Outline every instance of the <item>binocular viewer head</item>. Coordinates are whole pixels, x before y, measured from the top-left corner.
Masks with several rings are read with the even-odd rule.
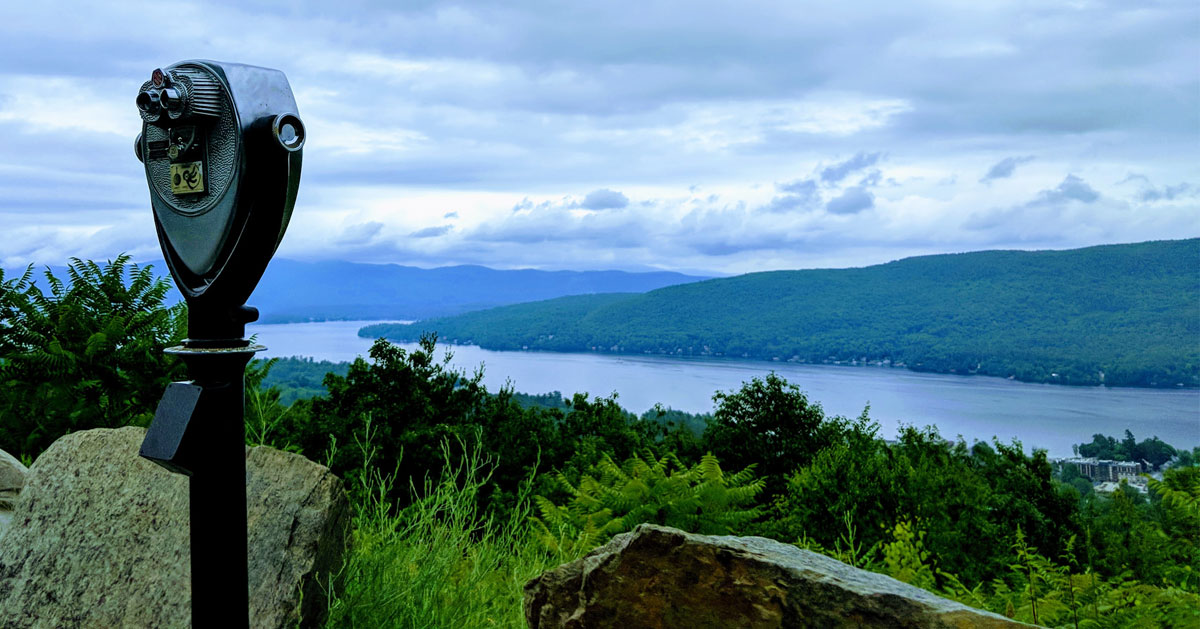
[[[189,304],[189,344],[197,346],[241,340],[245,323],[257,319],[257,312],[243,307],[287,229],[297,192],[306,133],[285,75],[277,70],[246,65],[199,60],[182,62],[154,70],[138,91],[135,102],[144,125],[135,143],[135,155],[144,164],[160,245],[178,287]]]
[[[161,122],[164,116],[170,121],[188,117],[190,115],[204,115],[216,117],[220,115],[220,89],[216,81],[199,70],[184,68],[177,68],[170,72],[165,72],[161,69],[155,69],[148,84],[143,86],[136,99],[136,103],[144,121],[153,124]],[[202,103],[198,108],[192,94],[196,92],[198,87]]]

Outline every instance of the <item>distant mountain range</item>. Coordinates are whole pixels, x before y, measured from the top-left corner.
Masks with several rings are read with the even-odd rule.
[[[366,264],[334,261],[320,262],[302,262],[280,259],[272,262],[250,301],[261,310],[263,323],[310,320],[393,319],[412,320],[451,315],[499,306],[571,295],[620,292],[637,293],[708,278],[669,272],[575,271],[499,270],[478,266],[456,266],[427,269],[389,264]]]
[[[248,304],[259,308],[263,324],[319,320],[412,320],[451,315],[509,304],[549,299],[562,296],[620,292],[639,293],[667,286],[707,279],[703,277],[666,272],[498,270],[478,266],[457,266],[428,269],[390,264],[368,264],[337,261],[310,262],[276,259],[271,262]],[[160,275],[170,279],[165,263],[161,260],[149,262]],[[66,278],[65,266],[50,266],[56,277]],[[167,297],[172,304],[180,299],[179,291],[171,290]],[[18,275],[25,269],[8,269],[5,277]],[[35,268],[35,276],[40,278],[44,265]]]
[[[1200,387],[1200,239],[1093,247],[1066,251],[992,251],[916,257],[866,268],[766,272],[665,287],[642,294],[606,294],[567,297],[421,321],[411,325],[372,325],[359,333],[407,342],[433,330],[444,340],[502,350],[584,351],[691,356],[724,356],[813,363],[878,364],[949,373],[973,373],[1060,384]]]

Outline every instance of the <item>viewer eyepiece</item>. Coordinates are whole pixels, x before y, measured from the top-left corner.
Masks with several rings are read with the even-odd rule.
[[[161,110],[160,96],[158,92],[151,90],[147,90],[139,93],[136,99],[136,103],[139,109],[146,114],[152,116],[159,114]]]
[[[166,88],[160,91],[159,99],[163,107],[173,112],[181,110],[184,105],[184,99],[182,94],[176,88]]]

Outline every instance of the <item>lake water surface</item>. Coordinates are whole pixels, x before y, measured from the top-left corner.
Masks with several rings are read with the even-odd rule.
[[[857,416],[869,402],[871,417],[882,426],[883,437],[892,438],[901,424],[936,425],[944,437],[962,436],[967,440],[1018,439],[1027,447],[1046,448],[1052,456],[1071,456],[1071,444],[1089,441],[1094,432],[1120,437],[1128,427],[1138,439],[1155,435],[1178,448],[1200,445],[1200,391],[1088,387],[1033,384],[988,377],[927,374],[892,368],[806,365],[725,359],[534,352],[503,352],[484,350],[476,346],[444,346],[455,354],[451,364],[469,372],[483,364],[487,389],[495,391],[509,381],[515,390],[530,393],[561,392],[568,396],[576,391],[605,396],[617,392],[621,405],[638,414],[658,404],[690,412],[711,412],[713,392],[733,390],[749,379],[773,371],[797,385],[830,414]],[[357,330],[370,322],[321,322],[247,326],[269,350],[260,356],[310,356],[317,360],[348,361],[366,353],[373,340],[357,337]]]

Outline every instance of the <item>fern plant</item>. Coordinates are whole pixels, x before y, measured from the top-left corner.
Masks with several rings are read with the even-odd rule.
[[[1200,473],[1189,473],[1185,470],[1173,470],[1165,475],[1162,481],[1143,475],[1148,481],[1149,488],[1162,497],[1164,504],[1180,509],[1183,513],[1200,519]]]
[[[76,430],[148,423],[165,385],[183,373],[178,361],[161,353],[165,347],[181,340],[186,332],[185,306],[166,307],[163,302],[170,285],[153,274],[151,268],[130,264],[127,254],[103,265],[72,258],[65,282],[46,269],[41,280],[35,279],[32,265],[20,276],[6,280],[0,271],[0,448],[19,455],[35,456],[59,436]]]
[[[740,530],[761,513],[754,500],[763,491],[764,481],[753,476],[753,465],[732,475],[725,474],[714,454],[706,454],[698,465],[688,468],[672,453],[657,459],[648,451],[619,465],[606,455],[574,484],[560,473],[554,478],[569,498],[563,505],[543,496],[534,497],[539,516],[531,518],[534,534],[548,550],[564,553],[571,549],[588,549],[603,543],[616,534],[630,530],[640,523],[655,523],[704,534],[729,534]]]
[[[1187,467],[1168,470],[1161,481],[1148,477],[1149,489],[1161,498],[1162,517],[1162,533],[1169,541],[1167,548],[1172,557],[1164,576],[1164,582],[1188,592],[1200,593],[1200,467]]]

